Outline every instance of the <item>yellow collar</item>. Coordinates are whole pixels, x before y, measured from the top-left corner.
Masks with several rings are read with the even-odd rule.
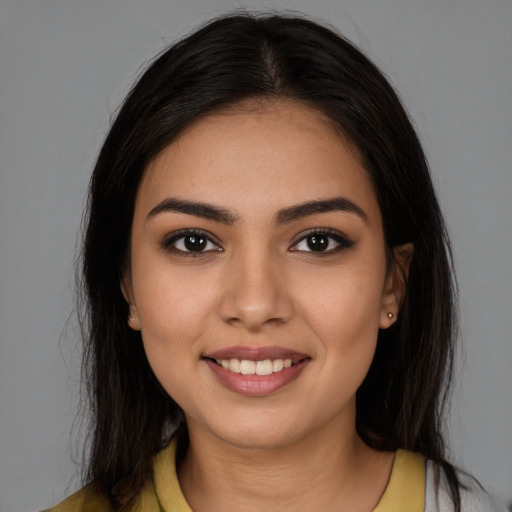
[[[425,461],[424,457],[415,453],[404,450],[397,450],[389,481],[385,491],[374,512],[423,512],[425,505]]]
[[[397,450],[389,482],[381,499],[374,512],[424,512],[425,483],[425,461],[423,456],[404,450]],[[154,470],[154,481],[157,498],[161,509],[165,512],[192,512],[181,490],[176,471],[175,459],[176,455],[177,441],[174,437],[167,447],[156,455]]]

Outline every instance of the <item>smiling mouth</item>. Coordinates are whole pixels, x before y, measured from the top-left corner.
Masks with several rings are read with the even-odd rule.
[[[222,385],[235,393],[246,396],[266,396],[277,392],[299,378],[302,373],[313,359],[307,354],[276,346],[258,347],[233,346],[218,350],[212,353],[204,354],[201,358],[207,365]]]
[[[273,359],[253,360],[233,358],[229,359],[218,359],[208,358],[226,370],[235,373],[239,373],[245,375],[258,375],[262,376],[269,375],[280,372],[284,369],[289,368],[301,361],[294,361],[290,358],[284,359]]]

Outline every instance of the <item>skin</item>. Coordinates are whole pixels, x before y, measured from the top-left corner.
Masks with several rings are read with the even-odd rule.
[[[130,327],[141,331],[148,359],[161,384],[184,410],[190,437],[190,447],[178,471],[181,487],[193,510],[336,510],[369,511],[377,505],[389,479],[394,454],[374,451],[363,443],[355,431],[355,395],[368,370],[375,351],[378,330],[388,328],[397,316],[404,291],[402,272],[406,274],[413,250],[410,244],[394,249],[397,263],[387,266],[381,215],[374,190],[356,151],[326,117],[302,104],[286,100],[249,103],[202,118],[185,129],[147,168],[137,195],[132,230],[130,271],[124,276],[122,288],[130,307]],[[224,387],[203,359],[204,354],[232,346],[260,347],[277,346],[305,353],[309,358],[299,377],[275,392],[261,396],[245,396]],[[275,221],[279,212],[294,205],[342,196],[362,209],[364,216],[349,210],[310,214],[281,224]],[[169,198],[212,204],[233,216],[230,224],[172,210],[149,215],[156,205]],[[185,229],[201,230],[211,237],[205,251],[189,253],[175,232]],[[335,234],[325,251],[311,251],[307,236],[311,229]],[[338,234],[351,243],[340,243]]]

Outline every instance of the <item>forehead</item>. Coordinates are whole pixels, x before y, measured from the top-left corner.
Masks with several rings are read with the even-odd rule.
[[[302,202],[337,196],[347,196],[380,218],[380,214],[368,173],[363,167],[358,153],[329,118],[318,111],[298,102],[287,100],[252,101],[205,116],[190,125],[150,163],[143,177],[137,200],[139,206],[148,211],[157,203],[169,196],[210,202],[230,208],[256,211],[263,208],[280,208]]]

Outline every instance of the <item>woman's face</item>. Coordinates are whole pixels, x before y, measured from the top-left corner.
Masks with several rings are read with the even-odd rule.
[[[261,104],[251,103],[208,116],[192,124],[152,162],[145,173],[136,198],[131,245],[131,271],[123,279],[123,289],[131,307],[130,326],[141,331],[150,366],[165,389],[184,410],[191,434],[212,436],[239,447],[268,448],[286,445],[325,430],[355,433],[355,395],[368,370],[373,357],[379,328],[387,328],[393,321],[387,313],[397,313],[401,287],[395,271],[387,272],[382,220],[375,193],[356,151],[345,141],[325,116],[296,102],[280,100]]]

